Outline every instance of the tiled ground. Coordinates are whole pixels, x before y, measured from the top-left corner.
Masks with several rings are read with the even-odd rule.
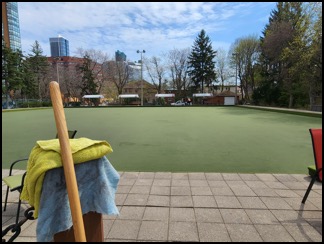
[[[105,242],[119,241],[135,241],[228,242],[252,242],[256,241],[265,242],[273,241],[278,242],[290,241],[295,242],[322,242],[322,183],[316,182],[305,204],[300,204],[310,179],[307,175],[293,174],[248,174],[226,173],[188,173],[136,172],[119,172],[121,176],[116,196],[116,203],[120,211],[120,216],[103,216]],[[6,211],[2,213],[2,229],[14,222],[18,194],[14,192],[9,194],[9,204]],[[36,241],[36,230],[37,220],[25,222],[19,237],[14,241],[21,241],[32,242]],[[3,204],[6,189],[3,184],[2,191],[2,202]],[[9,174],[7,170],[2,170],[2,176]],[[4,238],[8,240],[12,234],[8,233]],[[28,205],[24,204],[24,209]]]

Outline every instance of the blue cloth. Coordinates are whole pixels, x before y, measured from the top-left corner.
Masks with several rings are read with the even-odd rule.
[[[119,213],[118,209],[115,203],[115,195],[120,177],[118,173],[110,163],[104,155],[102,158],[74,165],[77,181],[82,211],[83,215],[91,211],[107,215],[118,215]],[[70,229],[73,224],[66,186],[63,167],[47,171],[43,182],[38,220],[36,231],[38,242],[47,242],[52,241],[56,233]]]

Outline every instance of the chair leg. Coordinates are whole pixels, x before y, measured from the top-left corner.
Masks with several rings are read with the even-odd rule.
[[[303,198],[302,202],[303,204],[305,203],[308,196],[311,190],[314,183],[315,183],[316,177],[316,173],[312,178],[312,179]]]
[[[7,186],[7,188],[5,200],[4,207],[3,211],[6,211],[7,202],[8,198],[9,190],[9,186]]]
[[[19,200],[17,210],[16,221],[16,225],[19,221],[20,213],[21,202],[20,197],[20,193],[19,195]]]

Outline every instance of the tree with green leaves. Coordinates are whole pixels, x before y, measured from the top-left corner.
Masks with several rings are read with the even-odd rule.
[[[22,85],[22,63],[23,59],[22,58],[23,56],[21,51],[20,50],[16,51],[14,51],[10,48],[6,46],[4,41],[2,41],[2,95],[6,95],[6,106],[8,109],[9,105],[9,98],[13,99],[13,98],[15,91],[21,89]]]
[[[49,91],[49,81],[50,83],[48,72],[49,74],[49,64],[47,60],[46,56],[43,55],[43,51],[38,41],[36,41],[32,46],[31,52],[26,59],[26,65],[29,69],[30,73],[26,74],[26,76],[24,80],[25,84],[25,91],[23,91],[29,95],[38,94],[38,98],[41,100],[44,98],[50,98]],[[37,91],[32,90],[36,87]]]
[[[309,85],[309,102],[311,109],[318,111],[318,107],[322,107],[322,2],[310,2],[305,4],[305,11],[310,21],[311,28],[308,32],[311,45],[310,45],[308,54],[309,56],[309,69],[307,75],[307,81]]]
[[[201,86],[201,92],[204,93],[204,84],[208,87],[212,82],[216,81],[217,75],[215,69],[215,63],[214,59],[217,52],[213,50],[210,39],[203,28],[195,40],[191,53],[188,58],[188,73],[192,81],[197,87]]]
[[[24,59],[22,68],[23,72],[22,83],[23,83],[20,94],[22,99],[36,98],[39,96],[38,91],[38,87],[35,81],[36,79],[35,75],[33,72],[32,64],[29,59]]]
[[[257,85],[258,81],[256,80],[257,74],[256,69],[260,51],[260,41],[256,35],[249,35],[246,37],[240,38],[236,40],[232,48],[232,53],[231,62],[234,67],[235,64],[235,69],[237,69],[237,74],[239,78],[240,82],[240,86],[242,91],[242,100],[245,102],[250,102],[250,91],[254,91]]]
[[[273,97],[273,102],[280,106],[285,106],[290,108],[298,106],[303,107],[308,103],[307,94],[307,79],[309,71],[309,66],[310,40],[307,36],[309,29],[309,19],[303,10],[303,2],[278,2],[276,10],[272,11],[269,19],[269,23],[266,27],[263,33],[265,37],[261,37],[262,60],[262,66],[264,78],[261,85],[276,89],[277,97]]]
[[[92,71],[91,64],[92,60],[90,59],[89,55],[86,54],[83,58],[84,59],[83,63],[79,68],[82,74],[81,91],[81,95],[88,95],[97,94],[97,84],[95,83],[95,79]]]

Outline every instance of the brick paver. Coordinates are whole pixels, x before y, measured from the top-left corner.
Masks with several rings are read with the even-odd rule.
[[[322,242],[322,183],[316,182],[305,204],[301,204],[302,198],[308,186],[310,178],[306,175],[292,174],[282,174],[202,173],[138,172],[119,172],[121,176],[117,191],[115,200],[120,212],[120,216],[103,216],[105,242],[119,241],[136,242],[154,241],[209,242],[266,242],[270,241],[283,242]],[[7,210],[2,213],[2,230],[14,222],[18,196],[18,192],[10,192]],[[36,232],[37,220],[28,220],[23,226],[20,234],[15,241],[36,242]],[[2,183],[2,203],[4,202],[6,187]],[[21,219],[28,204],[22,203]],[[9,233],[2,238],[8,240],[13,233]],[[2,170],[3,176],[8,174],[8,170]]]

